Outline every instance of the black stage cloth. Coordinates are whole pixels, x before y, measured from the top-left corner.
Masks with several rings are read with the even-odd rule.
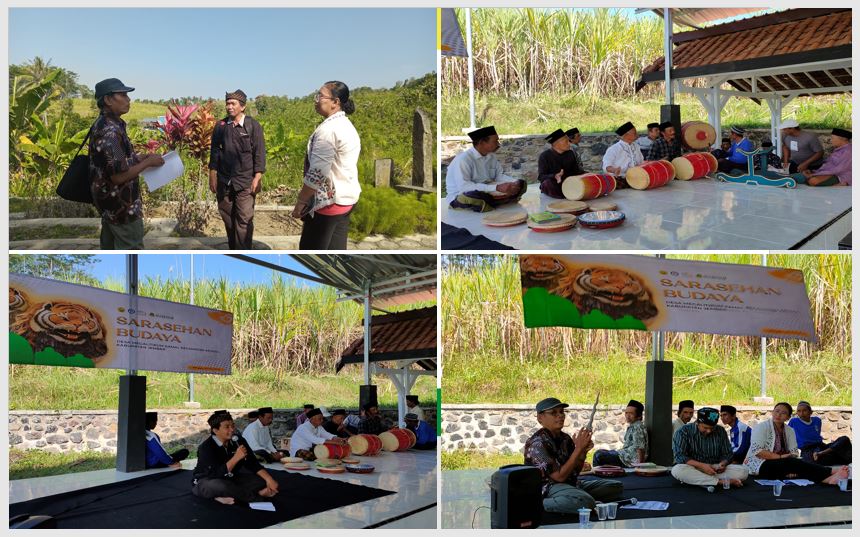
[[[492,240],[482,235],[475,236],[467,230],[463,228],[459,228],[442,222],[442,237],[441,244],[443,250],[514,250],[514,248]]]
[[[247,504],[224,505],[215,501],[196,497],[191,494],[192,471],[187,470],[159,473],[116,483],[10,504],[10,517],[20,514],[55,516],[58,529],[77,528],[120,528],[257,529],[336,508],[385,496],[395,492],[277,470],[266,469],[279,484],[279,494],[269,499],[275,506],[276,512],[249,509]]]
[[[803,487],[789,484],[784,485],[780,498],[774,497],[770,486],[758,485],[752,476],[745,481],[744,487],[725,490],[718,484],[712,494],[703,487],[682,484],[669,475],[653,477],[629,476],[615,478],[624,484],[623,498],[635,497],[640,501],[647,500],[669,502],[669,508],[664,511],[649,511],[618,508],[617,520],[728,513],[838,506],[851,506],[851,492],[841,492],[836,486],[815,484]],[[544,512],[542,525],[578,523],[578,515],[564,515]],[[591,521],[597,521],[596,512],[592,511]]]

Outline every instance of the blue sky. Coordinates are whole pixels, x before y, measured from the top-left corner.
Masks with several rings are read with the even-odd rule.
[[[436,71],[436,9],[348,9],[254,8],[240,9],[207,8],[181,9],[14,8],[9,10],[9,63],[21,64],[38,56],[79,74],[79,82],[91,87],[103,78],[116,77],[136,89],[132,97],[153,99],[188,96],[222,97],[225,91],[241,88],[251,97],[261,95],[307,96],[327,80],[341,80],[351,87],[389,87],[398,81]]]
[[[194,259],[195,279],[227,277],[231,282],[242,283],[269,283],[274,271],[256,265],[218,254],[195,254]],[[141,281],[147,277],[170,279],[178,278],[190,279],[191,254],[139,254],[139,277]],[[102,254],[95,257],[97,261],[89,271],[98,279],[124,282],[126,277],[125,255],[115,254]],[[254,255],[254,257],[311,275],[310,271],[286,254],[273,254],[271,255]],[[297,284],[314,287],[320,284],[304,279],[297,279],[279,272],[284,279],[296,279]]]

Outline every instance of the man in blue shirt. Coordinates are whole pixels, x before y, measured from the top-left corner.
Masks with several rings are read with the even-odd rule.
[[[145,416],[146,424],[146,468],[162,468],[166,467],[177,468],[181,468],[181,461],[186,459],[189,455],[189,451],[183,448],[177,451],[172,454],[168,454],[161,443],[159,436],[153,431],[157,424],[157,420],[158,416],[157,412],[146,412]]]
[[[732,462],[736,464],[743,464],[750,446],[752,428],[735,417],[737,411],[735,407],[730,405],[722,405],[720,408],[720,420],[730,429],[730,440],[733,450]]]
[[[436,436],[435,431],[430,425],[423,421],[419,421],[416,414],[410,413],[404,416],[406,427],[414,433],[416,437],[415,449],[427,450],[436,448]]]
[[[745,137],[745,129],[735,126],[731,128],[730,135],[731,145],[726,158],[718,159],[718,168],[720,172],[728,173],[735,169],[747,170],[747,156],[742,154],[739,150],[747,152],[751,152],[755,149],[752,141]]]
[[[800,401],[797,406],[796,416],[787,423],[795,432],[798,446],[801,451],[801,456],[804,460],[827,466],[850,464],[852,460],[852,448],[850,439],[844,435],[829,444],[825,444],[821,435],[822,422],[819,417],[812,416],[812,407],[807,401]]]

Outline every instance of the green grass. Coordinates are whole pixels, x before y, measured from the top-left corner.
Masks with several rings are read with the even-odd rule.
[[[624,100],[594,99],[584,94],[553,95],[543,94],[527,100],[509,99],[499,95],[479,94],[476,98],[477,126],[494,125],[500,134],[544,134],[558,128],[567,129],[576,126],[584,133],[611,132],[626,120],[632,121],[641,132],[648,123],[659,121],[661,100],[634,98]],[[827,96],[812,98],[800,98],[791,102],[784,111],[784,117],[795,117],[804,127],[820,129],[850,128],[852,107],[850,96]],[[721,117],[724,130],[733,124],[749,128],[770,128],[769,109],[763,103],[760,107],[751,100],[734,98],[729,101]],[[442,136],[464,135],[461,129],[469,125],[468,115],[469,109],[468,96],[453,96],[442,97]],[[681,121],[694,120],[707,121],[707,114],[697,99],[681,94],[675,102],[681,105]]]
[[[12,480],[59,475],[107,469],[112,469],[116,467],[116,454],[91,451],[60,453],[55,453],[39,450],[29,450],[9,449],[9,479]],[[196,458],[196,450],[191,450],[189,458]],[[166,448],[171,451],[169,443]]]
[[[31,226],[10,228],[10,241],[49,239],[88,238],[98,238],[100,235],[100,227],[82,226],[51,225],[49,226]]]
[[[260,368],[247,371],[236,371],[228,376],[195,374],[195,400],[205,408],[256,408],[262,406],[281,408],[300,408],[305,402],[330,407],[338,406],[356,407],[358,399],[358,385],[363,384],[363,378],[356,367],[353,372],[347,371],[337,375],[301,375],[277,374],[274,370]],[[117,408],[118,392],[118,378],[124,371],[32,366],[9,366],[9,410],[33,409],[92,410]],[[147,379],[147,407],[152,408],[180,408],[188,398],[186,375],[178,373],[154,372],[141,372]],[[423,376],[418,379],[412,392],[428,407],[435,405],[436,395],[435,378]],[[380,405],[387,407],[396,406],[396,389],[387,379],[379,377],[372,380],[377,384]]]
[[[123,120],[130,124],[146,119],[153,119],[165,115],[166,108],[162,105],[137,102],[132,100],[129,112],[123,116]],[[72,98],[72,111],[77,114],[83,117],[90,117],[94,119],[98,114],[98,110],[95,106],[95,99]]]
[[[519,452],[513,453],[487,453],[474,450],[456,450],[454,451],[442,451],[441,456],[441,470],[448,470],[494,469],[507,465],[523,463],[523,454]],[[585,461],[590,464],[592,460],[593,452],[589,452]]]

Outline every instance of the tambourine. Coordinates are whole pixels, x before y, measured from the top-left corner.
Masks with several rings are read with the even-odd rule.
[[[482,224],[492,227],[506,227],[518,225],[526,222],[528,215],[526,211],[494,211],[484,216],[482,219]]]
[[[300,471],[307,470],[310,468],[310,464],[294,462],[292,463],[288,463],[284,465],[286,470],[291,470]]]
[[[616,227],[622,224],[626,218],[624,212],[614,211],[596,211],[583,214],[578,217],[581,225],[588,228],[599,229]]]
[[[341,474],[347,472],[343,466],[334,466],[332,467],[317,467],[317,471],[327,474]]]
[[[559,219],[543,223],[538,223],[528,220],[528,225],[533,231],[540,232],[559,232],[571,229],[576,225],[577,217],[571,214],[564,213],[559,215]]]
[[[563,201],[558,201],[547,204],[546,209],[551,212],[559,214],[563,214],[565,213],[577,215],[588,211],[589,206],[586,202],[571,200],[561,200]]]
[[[669,472],[669,468],[664,466],[656,466],[638,467],[633,470],[636,475],[647,477],[652,477],[664,475]]]
[[[343,466],[347,471],[352,473],[365,474],[371,473],[374,471],[375,467],[369,464],[351,464]]]

